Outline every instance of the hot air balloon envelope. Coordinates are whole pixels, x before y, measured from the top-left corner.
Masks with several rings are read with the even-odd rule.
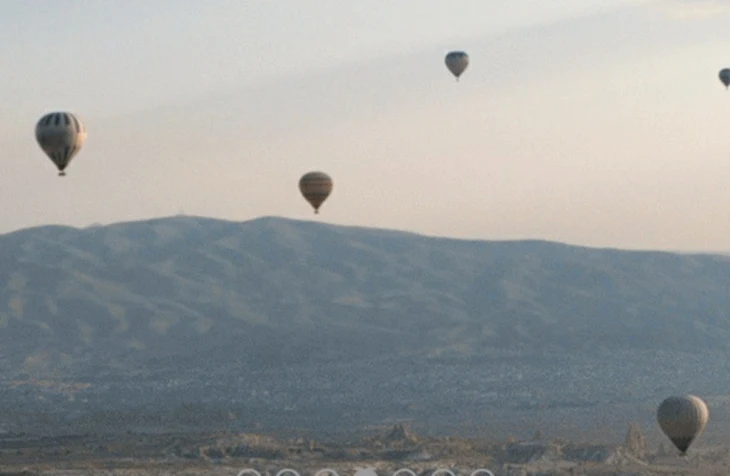
[[[447,54],[445,58],[445,63],[450,72],[458,79],[463,73],[469,65],[469,57],[466,52],[460,51],[452,51]]]
[[[317,214],[320,207],[330,194],[333,188],[333,183],[331,178],[323,172],[315,171],[306,173],[300,178],[299,187],[301,193],[307,201],[311,204],[314,210]]]
[[[657,420],[662,430],[683,455],[698,435],[702,434],[709,418],[709,411],[704,401],[694,395],[686,395],[682,396],[670,396],[659,405],[657,412]]]
[[[730,68],[724,68],[726,69],[722,69],[719,73],[719,78],[721,82],[725,85],[726,89],[730,86]]]
[[[71,161],[78,153],[84,144],[87,134],[85,126],[76,115],[66,112],[55,112],[44,115],[38,122],[35,130],[36,140],[41,148],[59,170],[61,176],[65,175],[64,171]]]

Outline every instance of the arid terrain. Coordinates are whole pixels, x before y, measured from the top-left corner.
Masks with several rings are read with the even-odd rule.
[[[389,432],[348,443],[325,443],[303,438],[284,440],[256,434],[147,435],[101,438],[85,436],[32,439],[8,435],[1,441],[2,475],[201,475],[205,474],[238,475],[244,470],[255,470],[262,476],[297,475],[281,471],[287,468],[302,476],[315,476],[320,470],[331,469],[339,475],[353,475],[360,469],[371,468],[380,476],[389,475],[405,467],[419,476],[429,476],[439,470],[449,470],[455,475],[469,475],[478,469],[487,469],[496,476],[579,475],[726,475],[730,469],[730,447],[698,447],[682,459],[670,445],[661,444],[657,450],[649,450],[638,425],[630,425],[623,445],[580,444],[558,439],[547,439],[538,434],[530,441],[494,441],[448,437],[421,437],[402,425],[395,425]]]
[[[726,256],[592,249],[538,241],[488,242],[441,239],[385,230],[324,225],[269,217],[242,223],[191,217],[170,218],[86,228],[40,227],[0,236],[0,402],[0,470],[8,474],[237,474],[248,467],[270,476],[287,467],[309,476],[326,467],[350,475],[357,468],[376,467],[380,476],[408,467],[420,476],[443,467],[464,476],[481,467],[500,475],[599,474],[729,474],[730,389],[725,378],[730,360],[730,259]],[[711,421],[686,458],[678,458],[656,424],[656,407],[667,395],[696,393],[708,403]]]

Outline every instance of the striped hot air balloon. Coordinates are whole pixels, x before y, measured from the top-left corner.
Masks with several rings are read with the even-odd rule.
[[[38,122],[35,130],[36,140],[45,153],[58,168],[60,176],[64,176],[66,168],[82,147],[87,135],[86,128],[76,115],[66,112],[53,112],[43,116]]]
[[[684,456],[687,450],[692,443],[703,431],[709,419],[709,411],[704,401],[694,395],[686,395],[682,396],[670,396],[659,405],[657,412],[657,420],[662,430]]]
[[[300,178],[299,187],[301,193],[307,201],[311,204],[314,209],[316,215],[320,207],[330,194],[333,188],[333,183],[331,178],[323,172],[315,171],[306,173]]]

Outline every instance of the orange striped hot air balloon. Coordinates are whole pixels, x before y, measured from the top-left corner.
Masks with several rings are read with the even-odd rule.
[[[331,178],[323,172],[315,171],[306,173],[300,178],[299,185],[300,191],[304,197],[312,206],[316,215],[320,207],[330,194],[333,188],[333,183]]]

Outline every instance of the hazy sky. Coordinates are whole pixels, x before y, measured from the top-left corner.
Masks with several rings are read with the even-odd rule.
[[[730,65],[730,1],[565,0],[204,0],[0,0],[0,138],[5,154],[0,198],[4,204],[0,232],[44,224],[88,225],[183,214],[242,220],[271,215],[331,223],[401,229],[435,235],[488,239],[540,238],[594,246],[688,250],[730,250],[730,94],[717,79],[718,70]],[[78,113],[89,130],[87,142],[62,179],[36,144],[33,132],[38,117],[55,109]],[[316,218],[296,187],[300,175],[320,169],[334,177],[335,189]],[[458,84],[444,66],[443,57],[452,48],[468,51],[472,63]]]

